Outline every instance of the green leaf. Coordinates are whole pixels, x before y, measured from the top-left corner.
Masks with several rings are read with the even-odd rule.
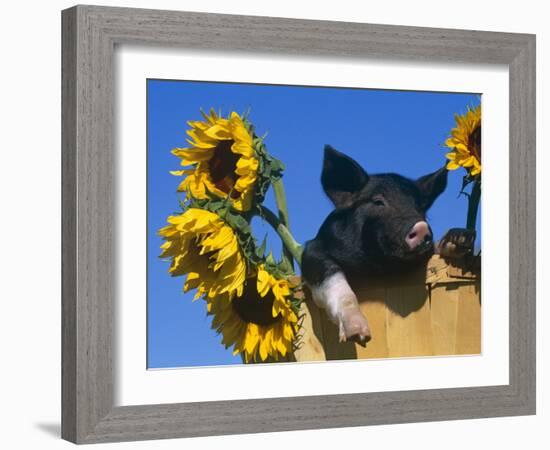
[[[271,251],[270,251],[266,258],[266,263],[270,265],[275,265],[276,263],[275,259]]]
[[[288,276],[289,275],[293,274],[293,269],[292,264],[286,256],[283,256],[281,261],[278,266],[283,273]]]
[[[257,250],[256,253],[259,258],[263,258],[264,257],[267,244],[267,233],[266,233],[263,240],[261,245],[260,246]]]
[[[274,157],[271,164],[272,170],[272,171],[283,172],[285,169],[285,165],[279,159],[275,158]]]

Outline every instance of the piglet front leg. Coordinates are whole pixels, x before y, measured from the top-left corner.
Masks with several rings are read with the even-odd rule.
[[[437,253],[446,258],[461,258],[473,253],[474,244],[476,237],[476,231],[462,228],[452,228],[446,233],[436,246],[436,253]]]
[[[338,326],[340,343],[350,340],[364,346],[371,338],[371,331],[367,320],[360,310],[357,298],[350,286],[345,276],[342,272],[336,272],[323,280],[320,284],[311,286],[313,298],[318,307],[325,309],[330,320]]]

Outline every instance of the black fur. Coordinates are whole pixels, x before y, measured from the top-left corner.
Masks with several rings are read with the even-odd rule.
[[[433,241],[429,241],[410,251],[404,238],[416,222],[426,220],[426,212],[447,185],[447,170],[442,168],[415,181],[393,173],[370,175],[354,160],[326,145],[321,181],[323,188],[335,206],[335,210],[326,218],[315,238],[306,243],[302,260],[302,274],[309,285],[317,285],[334,273],[341,271],[348,276],[402,272],[427,262],[434,251]]]

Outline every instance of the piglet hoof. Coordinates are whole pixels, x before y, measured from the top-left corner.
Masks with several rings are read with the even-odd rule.
[[[366,348],[366,345],[371,339],[370,333],[369,335],[361,335],[357,334],[349,338],[349,340],[354,342],[357,344],[362,346],[362,347]]]
[[[359,309],[358,309],[353,312],[347,312],[342,319],[340,325],[340,332],[339,334],[340,342],[352,341],[364,347],[366,346],[366,343],[370,341],[372,337],[368,322]]]
[[[473,252],[474,243],[476,238],[476,231],[462,228],[453,228],[448,231],[439,242],[436,249],[437,253],[446,258],[460,258],[470,254]]]

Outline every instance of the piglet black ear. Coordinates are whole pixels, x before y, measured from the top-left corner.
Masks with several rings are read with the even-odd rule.
[[[447,183],[447,178],[448,172],[445,166],[435,172],[421,177],[415,181],[423,197],[423,205],[425,210],[429,209],[438,196],[445,190]]]
[[[346,155],[336,150],[329,145],[326,145],[324,151],[324,160],[321,181],[324,191],[334,204],[338,208],[350,206],[354,198],[354,194],[362,189],[368,181],[368,175],[358,163]]]

